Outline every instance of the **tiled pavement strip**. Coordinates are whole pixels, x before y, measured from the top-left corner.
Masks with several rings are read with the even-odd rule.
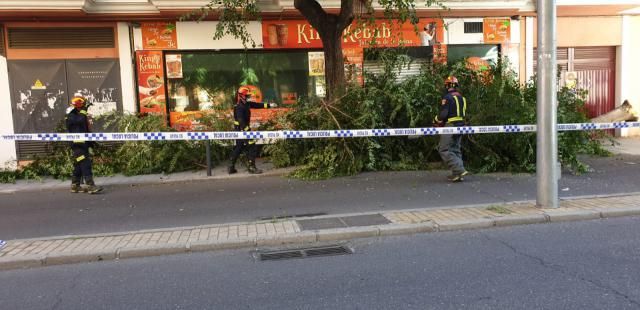
[[[302,231],[295,219],[289,219],[169,229],[152,230],[81,236],[69,236],[8,241],[5,247],[0,250],[0,270],[137,257],[205,251],[224,249],[262,247],[344,240],[359,238],[427,232],[485,228],[491,227],[563,221],[585,220],[610,217],[640,215],[640,195],[630,195],[595,198],[562,200],[558,209],[537,209],[532,202],[497,205],[488,205],[460,208],[408,210],[394,211],[381,213],[392,223],[381,225]]]

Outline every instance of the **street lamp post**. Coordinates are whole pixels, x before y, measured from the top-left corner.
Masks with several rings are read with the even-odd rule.
[[[557,144],[557,84],[556,77],[557,73],[556,36],[556,0],[537,0],[537,35],[538,50],[537,73],[537,158],[536,165],[537,193],[536,206],[543,208],[558,208],[558,171],[556,167],[558,161]]]

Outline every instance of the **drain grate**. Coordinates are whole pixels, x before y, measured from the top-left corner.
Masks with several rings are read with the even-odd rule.
[[[289,259],[298,258],[329,256],[344,255],[351,254],[354,252],[349,248],[345,246],[338,245],[334,246],[329,246],[309,248],[295,249],[280,251],[257,252],[259,261],[268,261]]]
[[[284,219],[288,219],[303,218],[308,217],[323,216],[328,214],[324,213],[320,212],[321,213],[308,213],[302,214],[288,215],[276,216],[264,217],[260,217],[259,220],[265,220]]]
[[[351,250],[349,248],[342,246],[333,246],[335,247],[318,248],[306,250],[305,253],[307,257],[322,256],[344,255],[348,254],[352,254]]]

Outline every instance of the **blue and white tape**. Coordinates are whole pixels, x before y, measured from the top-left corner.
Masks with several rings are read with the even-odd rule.
[[[406,136],[422,136],[452,134],[514,133],[537,131],[536,125],[501,125],[495,126],[440,127],[380,129],[360,129],[294,131],[290,130],[274,131],[226,132],[138,132],[116,133],[91,133],[81,134],[59,133],[17,134],[0,134],[0,140],[8,141],[146,141],[183,140],[223,140],[246,139],[295,139],[318,138],[348,138],[371,137]],[[580,123],[558,124],[558,131],[574,131],[597,130],[628,128],[640,128],[640,122],[617,122],[615,123]]]

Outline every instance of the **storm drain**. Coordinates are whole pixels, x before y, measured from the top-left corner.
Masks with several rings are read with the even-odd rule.
[[[345,255],[354,253],[351,249],[345,246],[335,245],[336,246],[331,246],[308,248],[285,250],[275,251],[257,252],[259,261],[285,260],[284,259],[302,258],[315,257],[328,256]]]
[[[326,213],[307,213],[303,214],[287,215],[278,216],[264,217],[260,217],[259,220],[265,220],[284,219],[288,219],[303,218],[308,217],[323,216],[328,214]]]

